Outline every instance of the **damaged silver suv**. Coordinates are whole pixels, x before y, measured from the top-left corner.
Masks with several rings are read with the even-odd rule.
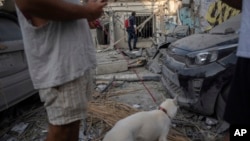
[[[219,119],[222,119],[226,102],[228,92],[230,88],[230,82],[232,79],[236,62],[236,51],[238,44],[239,31],[241,14],[238,15],[211,29],[208,33],[198,34],[194,34],[176,41],[169,45],[168,49],[160,49],[161,56],[160,58],[162,66],[162,75],[161,80],[163,85],[172,97],[179,95],[178,99],[181,106],[203,115],[214,115],[216,114]]]
[[[16,104],[29,97],[37,92],[33,87],[29,73],[27,63],[25,56],[24,51],[21,32],[16,15],[13,13],[0,10],[0,112]]]

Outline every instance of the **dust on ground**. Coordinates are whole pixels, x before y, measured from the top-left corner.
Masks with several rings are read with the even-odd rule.
[[[159,104],[169,96],[164,89],[160,81],[114,81],[108,87],[109,81],[103,81],[101,82],[96,80],[95,92],[93,101],[103,100],[106,101],[111,101],[114,103],[112,108],[117,107],[121,109],[127,109],[127,113],[121,116],[125,117],[137,111],[145,111],[157,109]],[[30,98],[11,108],[5,111],[0,113],[1,127],[0,134],[0,141],[42,141],[46,138],[48,124],[46,116],[46,112],[37,94]],[[177,116],[173,121],[171,133],[169,133],[168,140],[189,141],[221,141],[224,135],[223,133],[218,133],[218,128],[222,126],[223,122],[218,121],[212,117],[207,117],[193,113],[184,109],[179,109]],[[99,117],[102,113],[94,116],[90,114],[86,121],[81,123],[81,128],[79,136],[79,141],[89,141],[100,140],[111,127],[114,122],[119,119],[114,118],[108,120],[113,120],[112,123],[107,123]],[[137,73],[138,75],[151,73],[144,66],[131,68],[128,71],[116,74],[132,74]],[[103,108],[109,108],[108,106]]]

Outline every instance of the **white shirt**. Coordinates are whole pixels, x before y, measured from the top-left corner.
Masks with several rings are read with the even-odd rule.
[[[34,88],[39,89],[57,86],[73,80],[81,76],[83,76],[85,71],[96,66],[96,56],[92,38],[87,20],[85,19],[70,21],[59,22],[57,21],[50,21],[45,25],[41,27],[35,27],[31,24],[28,21],[23,15],[17,7],[17,12],[22,32],[25,52],[27,58],[29,69],[30,75],[33,82]],[[79,0],[66,0],[68,1],[80,4]]]
[[[241,26],[239,40],[239,46],[237,50],[237,56],[246,58],[250,58],[250,35],[249,37],[250,31],[250,0],[243,0],[243,5],[242,9],[243,7],[241,22]]]

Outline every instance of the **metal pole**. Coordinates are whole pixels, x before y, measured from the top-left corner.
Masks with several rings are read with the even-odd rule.
[[[113,15],[114,17],[114,13],[111,9],[109,12],[110,23],[109,24],[110,41],[110,47],[108,48],[114,49],[114,44],[115,46],[114,41],[115,43],[114,30],[114,19]]]

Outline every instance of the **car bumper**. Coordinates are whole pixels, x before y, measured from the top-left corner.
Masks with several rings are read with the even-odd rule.
[[[214,113],[214,108],[215,104],[218,94],[224,85],[228,82],[232,75],[233,71],[225,67],[223,63],[219,63],[215,62],[210,64],[199,67],[191,68],[186,67],[186,65],[171,58],[170,59],[171,61],[167,60],[163,61],[161,81],[164,86],[172,98],[178,95],[178,102],[180,106],[186,108],[204,115],[210,115]]]

